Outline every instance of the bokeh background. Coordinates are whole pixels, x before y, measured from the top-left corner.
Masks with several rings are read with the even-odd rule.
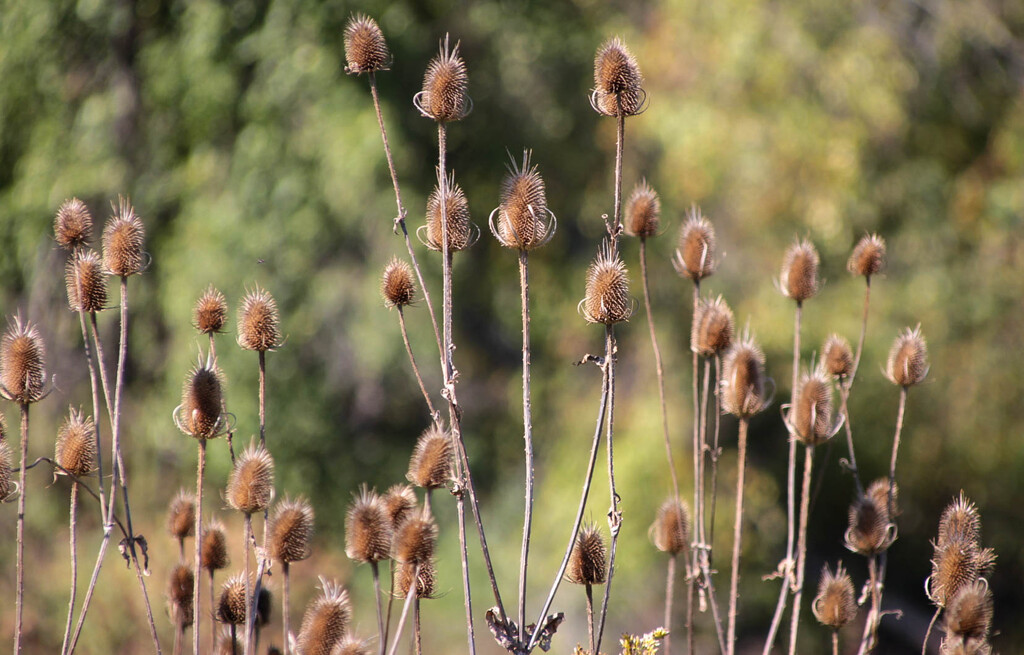
[[[805,358],[833,331],[857,339],[863,284],[844,270],[855,240],[875,230],[889,241],[890,266],[876,282],[864,361],[851,406],[861,468],[869,479],[886,472],[899,392],[880,373],[897,330],[921,323],[933,362],[927,383],[911,391],[898,473],[902,511],[884,603],[904,616],[885,618],[879,653],[916,653],[932,610],[923,592],[939,512],[961,489],[980,506],[986,543],[999,554],[994,574],[996,650],[1007,654],[1024,649],[1024,545],[1019,537],[1024,470],[1022,387],[1024,364],[1024,4],[1013,0],[850,2],[732,0],[624,2],[213,0],[3,0],[0,20],[0,310],[37,322],[46,341],[55,392],[33,410],[31,455],[51,454],[56,427],[69,406],[90,406],[79,328],[63,297],[63,255],[52,240],[52,217],[64,198],[79,196],[102,222],[119,193],[129,196],[146,224],[151,267],[132,286],[125,436],[135,524],[151,544],[149,591],[167,649],[172,634],[162,594],[177,552],[163,525],[166,505],[179,488],[194,485],[195,447],[170,421],[182,381],[204,343],[190,326],[192,303],[211,282],[226,294],[232,307],[257,282],[278,300],[287,343],[269,356],[268,442],[278,464],[278,495],[307,495],[317,511],[316,556],[293,568],[293,617],[315,592],[317,574],[344,581],[355,597],[357,632],[374,632],[370,573],[344,558],[343,512],[360,483],[383,488],[402,480],[413,442],[428,420],[405,357],[395,316],[379,299],[379,272],[405,246],[391,231],[394,202],[366,80],[345,75],[342,31],[354,11],[378,18],[394,55],[393,69],[378,79],[411,227],[420,225],[436,158],[434,127],[410,103],[445,32],[461,42],[476,111],[449,130],[449,160],[485,235],[455,262],[455,335],[465,431],[506,603],[515,595],[522,493],[517,259],[485,233],[509,156],[532,147],[560,226],[555,240],[532,256],[534,418],[539,496],[530,586],[533,615],[560,558],[578,496],[598,398],[599,372],[571,362],[602,347],[601,329],[586,324],[575,309],[612,200],[614,123],[589,108],[593,52],[608,36],[622,35],[644,69],[650,109],[627,122],[624,188],[645,176],[662,196],[664,233],[649,243],[655,318],[667,364],[671,427],[684,488],[691,487],[685,444],[689,430],[689,287],[669,265],[677,228],[691,203],[699,204],[717,228],[722,261],[705,288],[723,295],[764,344],[777,403],[753,422],[739,651],[759,652],[778,586],[761,581],[785,551],[785,437],[777,405],[789,392],[793,306],[773,286],[784,249],[796,237],[809,237],[821,251],[826,288],[805,308]],[[621,330],[616,460],[625,517],[607,636],[659,626],[666,560],[647,542],[647,527],[669,489],[650,348],[642,313]],[[67,485],[39,467],[30,473],[27,653],[59,650],[67,590]],[[134,575],[109,553],[80,652],[140,653],[150,648]],[[867,575],[864,561],[841,547],[853,485],[836,448],[817,459],[820,488],[811,519],[808,589],[824,562],[844,561],[859,587]],[[436,502],[441,529],[440,598],[424,605],[426,652],[465,648],[453,502]],[[241,444],[257,431],[256,356],[236,348],[229,333],[218,344]],[[0,506],[0,636],[13,634],[15,506]],[[218,511],[229,524],[237,556],[242,526],[220,499],[230,463],[223,442],[212,446],[206,512]],[[553,644],[563,654],[586,639],[582,591],[564,585],[555,606],[571,615]],[[728,550],[736,424],[726,419],[717,549]],[[440,387],[425,306],[406,312],[429,387]],[[87,576],[99,542],[98,517],[91,507],[81,513],[80,565]],[[828,636],[806,612],[801,650],[821,650]],[[608,487],[599,471],[587,516],[603,524]],[[439,294],[439,257],[416,244],[432,290]],[[481,561],[472,549],[478,618],[488,605]],[[100,317],[109,344],[116,338],[116,311]],[[475,626],[483,652],[497,652],[481,620]],[[715,649],[706,617],[700,622],[702,653]],[[625,242],[626,265],[638,271],[636,242]]]

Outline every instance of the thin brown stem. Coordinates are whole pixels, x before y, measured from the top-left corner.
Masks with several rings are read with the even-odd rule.
[[[206,439],[198,439],[198,456],[197,467],[195,532],[197,536],[194,540],[194,571],[193,606],[193,655],[200,655],[199,645],[200,639],[200,577],[197,573],[202,570],[202,554],[201,545],[203,487],[206,459]]]
[[[839,655],[839,639],[837,630],[833,630],[831,637],[832,643],[832,655]]]
[[[610,500],[608,518],[611,537],[607,576],[601,610],[601,619],[598,631],[595,653],[599,653],[606,621],[614,575],[618,538],[622,522],[622,514],[619,508],[620,497],[617,493],[614,470],[614,411],[615,389],[615,363],[617,355],[617,346],[613,325],[606,325],[605,365],[607,370],[608,402],[606,429],[606,439]]]
[[[871,281],[870,276],[867,276],[863,309],[862,324],[852,371],[850,377],[849,384],[852,385],[858,371],[864,346],[867,327],[870,301]]]
[[[265,447],[266,418],[265,409],[266,387],[266,363],[265,351],[260,350],[258,354],[259,356],[259,412],[260,434],[260,445]]]
[[[407,616],[413,600],[416,596],[420,569],[418,563],[414,568],[409,589],[406,595],[401,614],[396,629],[390,650],[388,651],[388,655],[395,655],[401,638]]]
[[[710,515],[707,522],[708,526],[708,533],[707,540],[709,544],[714,544],[714,532],[716,516],[718,471],[718,463],[720,455],[721,400],[720,396],[717,391],[712,394],[714,398],[714,405],[715,419],[712,448],[710,453],[711,467],[711,484]],[[716,354],[714,359],[715,365],[715,379],[716,385],[721,378],[721,354]],[[713,550],[709,557],[713,554]]]
[[[873,554],[868,557],[869,578],[868,582],[871,596],[871,606],[866,619],[859,649],[857,655],[865,655],[873,650],[876,644],[877,636],[877,629],[880,621],[881,603],[880,583],[878,561],[878,556]]]
[[[737,478],[731,570],[727,642],[727,655],[733,655],[735,651],[740,551],[741,553],[744,488],[749,418],[740,418],[738,433]]]
[[[382,605],[378,561],[370,561],[373,578],[375,597],[375,603],[378,627],[378,635],[379,653],[382,655],[385,647],[385,635]]]
[[[288,655],[289,651],[290,615],[290,564],[287,560],[282,562],[283,586],[282,619],[283,638],[283,642],[282,646],[284,655]],[[376,573],[376,562],[374,562],[374,568]]]
[[[663,641],[665,655],[671,655],[671,630],[673,610],[674,590],[676,562],[677,554],[671,553],[667,564],[666,579],[665,608],[663,625],[667,633]]]
[[[523,410],[525,465],[525,502],[523,531],[520,562],[518,617],[519,623],[519,640],[526,641],[526,601],[527,575],[534,496],[534,459],[532,433],[531,398],[531,357],[530,334],[528,252],[522,249],[519,253],[519,265],[521,292],[522,322]]]
[[[209,611],[210,625],[211,633],[210,631],[211,648],[210,653],[216,653],[217,638],[216,621],[215,594],[214,572],[211,568],[209,571],[209,603],[210,607]],[[288,644],[286,639],[285,644]]]
[[[805,454],[799,523],[798,543],[795,586],[792,612],[789,651],[790,655],[795,655],[799,624],[806,563],[807,541],[807,529],[809,517],[810,486],[812,477],[814,445],[810,444],[805,447]]]
[[[90,384],[94,419],[94,437],[96,448],[96,452],[98,480],[98,489],[100,500],[101,518],[106,522],[106,510],[105,493],[103,489],[103,465],[102,446],[100,432],[101,427],[100,406],[100,392],[98,386],[97,373],[89,341],[88,329],[84,310],[78,311],[83,339],[83,346],[89,371]]]
[[[707,516],[707,461],[711,455],[708,443],[708,408],[710,392],[710,376],[711,360],[706,358],[704,362],[703,382],[700,400],[699,428],[701,433],[700,442],[702,447],[700,473],[701,501],[700,522],[696,527],[699,533],[699,539],[706,547],[709,566],[713,560],[713,544],[708,537]]]
[[[394,560],[389,560],[389,590],[387,608],[384,624],[384,632],[380,638],[379,649],[379,655],[385,655],[386,648],[388,641],[390,626],[390,622],[394,597],[394,583],[395,579]]]
[[[401,331],[407,354],[419,387],[424,398],[433,422],[438,420],[438,414],[427,391],[420,373],[410,342],[404,317],[404,312],[401,307],[397,307]]]
[[[77,589],[77,571],[78,567],[77,554],[77,513],[78,485],[77,481],[72,481],[69,505],[69,541],[71,576],[69,605],[61,652],[66,653],[70,638],[74,615],[74,611]]]
[[[848,408],[849,404],[850,387],[844,384],[840,383],[839,387],[840,397],[840,408],[844,421],[844,429],[846,437],[849,456],[848,468],[851,470],[856,485],[858,498],[864,495],[864,491],[857,464],[853,439],[851,422]]]
[[[694,489],[693,504],[694,523],[699,526],[701,522],[700,514],[702,505],[700,478],[700,472],[703,449],[700,443],[699,414],[699,376],[698,353],[693,349],[692,354],[692,420],[693,428],[692,447],[693,469],[693,485]],[[695,655],[692,603],[698,578],[702,570],[699,564],[701,550],[703,546],[700,540],[699,530],[694,529],[694,543],[691,549],[691,561],[687,592],[688,600],[687,625],[687,642],[689,655]],[[696,316],[699,300],[700,280],[695,280],[693,289],[692,316]]]
[[[622,167],[624,144],[624,116],[621,110],[621,100],[617,97],[616,101],[619,108],[617,118],[616,158],[615,163],[614,198],[614,221],[610,231],[611,243],[611,248],[613,255],[618,253],[618,241],[621,230]]]
[[[422,655],[421,631],[420,612],[420,598],[417,596],[414,600],[414,651],[415,655]]]
[[[585,584],[586,595],[587,617],[588,632],[590,651],[591,655],[597,655],[598,651],[596,651],[593,601],[592,584]]]
[[[250,653],[250,641],[248,637],[251,633],[253,624],[255,620],[255,613],[253,610],[255,606],[253,591],[251,587],[250,546],[252,539],[252,522],[250,513],[245,513],[244,518],[243,535],[244,580],[245,600],[246,613],[245,614],[245,633],[246,637],[243,647],[243,652],[247,655]]]
[[[927,648],[931,633],[941,612],[942,608],[941,607],[937,607],[930,622],[926,631],[924,639],[922,643],[922,649],[921,651],[922,655],[926,655],[927,651]]]
[[[895,513],[894,501],[895,499],[895,478],[898,453],[904,421],[907,397],[908,393],[908,387],[902,386],[900,392],[900,397],[891,457],[889,473],[888,506],[888,514],[891,518]]]
[[[21,448],[20,481],[17,523],[17,545],[16,568],[17,572],[15,638],[14,649],[15,655],[20,655],[22,646],[24,583],[24,553],[26,498],[27,494],[26,481],[26,467],[28,443],[29,415],[29,405],[25,403],[20,403],[21,423]]]

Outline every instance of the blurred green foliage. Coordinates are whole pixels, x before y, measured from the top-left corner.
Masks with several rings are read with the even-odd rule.
[[[394,55],[393,70],[378,78],[411,228],[420,224],[436,156],[434,127],[411,107],[427,62],[446,31],[461,41],[476,111],[449,130],[449,161],[484,227],[510,154],[532,147],[559,222],[558,237],[532,257],[534,408],[539,494],[531,585],[531,613],[549,583],[568,535],[595,415],[600,374],[569,364],[601,346],[601,333],[575,315],[586,269],[611,208],[615,121],[600,118],[587,106],[593,51],[608,35],[623,35],[645,70],[650,109],[627,123],[624,189],[645,176],[662,195],[665,229],[650,247],[655,317],[668,366],[669,417],[684,485],[690,486],[684,447],[689,428],[689,288],[669,268],[675,231],[691,202],[699,204],[716,225],[723,261],[705,290],[723,295],[764,344],[779,403],[789,393],[792,305],[773,288],[783,250],[797,235],[811,237],[821,252],[827,285],[805,310],[805,359],[834,330],[856,341],[863,284],[845,273],[846,254],[863,233],[876,230],[889,241],[890,268],[874,285],[863,372],[851,406],[861,468],[870,479],[886,472],[898,394],[878,371],[899,328],[920,323],[932,350],[929,382],[912,390],[900,466],[900,538],[891,552],[886,607],[904,609],[904,618],[884,620],[883,652],[917,652],[930,609],[922,592],[939,512],[960,488],[979,504],[985,523],[984,542],[996,549],[996,649],[1012,653],[1024,647],[1024,628],[1010,619],[1023,610],[1024,551],[1017,536],[1023,494],[1024,282],[1024,4],[1011,0],[907,2],[600,2],[231,0],[0,2],[0,308],[41,325],[56,390],[33,414],[32,455],[47,454],[66,405],[90,406],[77,322],[63,299],[63,256],[52,241],[51,218],[64,198],[80,196],[101,222],[118,193],[128,195],[145,221],[152,266],[130,289],[131,329],[126,422],[132,501],[154,556],[149,588],[167,644],[172,631],[161,609],[164,581],[177,553],[163,529],[163,509],[180,486],[194,485],[194,446],[169,421],[187,370],[207,344],[190,327],[192,303],[211,282],[233,305],[256,283],[274,293],[288,342],[269,356],[268,442],[278,463],[279,495],[307,494],[318,513],[315,560],[296,566],[295,617],[321,574],[349,582],[362,630],[373,625],[369,574],[348,564],[342,549],[344,508],[361,482],[382,488],[401,480],[413,442],[428,420],[405,358],[395,315],[378,298],[379,271],[404,246],[392,232],[394,204],[366,79],[345,76],[341,33],[352,12],[378,18]],[[466,433],[506,603],[514,596],[522,491],[518,293],[515,257],[491,239],[486,235],[455,264],[455,338]],[[617,455],[625,518],[609,633],[645,632],[660,623],[663,560],[646,541],[646,527],[669,488],[646,322],[640,314],[621,331]],[[785,536],[785,431],[774,408],[753,422],[740,638],[759,648],[778,584],[759,581],[783,555]],[[29,503],[28,652],[54,652],[66,601],[66,487],[37,468]],[[109,555],[82,652],[145,652],[141,599],[129,574]],[[860,584],[865,564],[840,546],[853,487],[835,448],[817,464],[824,482],[813,510],[808,588],[823,563],[842,557]],[[464,633],[453,508],[441,501],[441,598],[426,605],[428,649],[458,647]],[[230,333],[217,341],[241,444],[256,432],[256,355],[237,349]],[[431,389],[441,386],[423,304],[407,311],[414,347]],[[0,525],[0,596],[13,598],[14,507],[4,506]],[[213,444],[208,509],[217,508],[230,461],[222,444]],[[99,532],[95,514],[84,512],[81,569],[91,569]],[[562,653],[586,638],[584,621],[569,620],[555,640]],[[439,257],[416,244],[432,291],[439,297]],[[726,420],[722,486],[732,485],[734,424]],[[598,473],[588,515],[602,520],[608,488]],[[487,607],[482,563],[472,555],[478,616]],[[556,605],[580,617],[583,595],[563,588]],[[808,611],[803,631],[807,649],[825,642]],[[722,492],[718,526],[731,525],[729,492]],[[100,320],[109,344],[117,333],[115,311]],[[0,634],[12,634],[14,613],[4,603]],[[626,264],[637,270],[635,243],[625,243]],[[728,530],[717,529],[716,548],[728,552]],[[702,639],[712,648],[710,626],[701,621]]]

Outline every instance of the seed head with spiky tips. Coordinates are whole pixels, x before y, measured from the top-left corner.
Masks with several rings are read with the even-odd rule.
[[[851,274],[868,278],[881,272],[885,268],[886,260],[886,244],[884,239],[875,233],[863,237],[856,245],[847,263],[847,269]]]
[[[177,427],[183,432],[197,439],[211,439],[220,435],[225,427],[222,402],[223,398],[221,373],[213,357],[207,357],[205,364],[200,353],[198,364],[190,371],[183,385],[182,402],[175,411],[174,416]]]
[[[393,559],[400,563],[417,563],[422,564],[431,560],[435,549],[437,537],[437,526],[432,517],[417,512],[408,517],[398,526],[393,535],[391,555]]]
[[[237,574],[227,580],[222,586],[216,609],[216,618],[219,622],[231,625],[243,625],[246,620],[246,587],[244,574]]]
[[[72,475],[78,477],[86,476],[94,471],[96,460],[96,453],[95,426],[92,417],[83,416],[82,413],[72,408],[58,430],[55,452],[55,463]],[[58,475],[64,472],[58,469]]]
[[[888,508],[888,480],[880,480],[870,486],[866,494],[854,502],[849,509],[849,526],[845,533],[845,545],[850,550],[869,557],[887,550],[896,538],[896,526],[892,522]]]
[[[369,642],[362,640],[350,635],[345,638],[335,646],[330,655],[371,655],[372,650]]]
[[[90,212],[85,204],[76,197],[63,202],[56,214],[54,224],[54,232],[57,243],[65,250],[72,251],[86,246],[88,242],[93,223],[93,219]]]
[[[964,641],[984,642],[988,637],[991,629],[993,609],[992,593],[986,580],[980,579],[962,587],[947,604],[945,616],[945,630],[947,638],[958,638]]]
[[[690,517],[689,510],[685,504],[677,498],[670,498],[662,503],[658,510],[656,518],[649,530],[649,535],[656,548],[661,551],[676,555],[684,552],[688,549],[690,540]]]
[[[693,206],[688,213],[686,220],[681,227],[676,250],[673,257],[673,265],[678,274],[693,281],[698,282],[714,273],[717,263],[715,259],[716,235],[711,222],[703,216],[699,207]]]
[[[468,76],[465,62],[459,54],[459,42],[453,48],[449,48],[449,42],[447,34],[444,40],[440,45],[439,54],[429,62],[424,78],[422,91],[414,96],[414,104],[423,116],[434,120],[439,123],[444,123],[461,120],[472,111],[472,102],[467,93],[468,87]]]
[[[849,342],[843,337],[837,334],[831,334],[826,340],[822,348],[823,365],[830,375],[841,380],[849,377],[853,370],[853,354]]]
[[[416,597],[420,599],[429,599],[435,597],[436,579],[436,569],[433,561],[428,561],[419,565],[419,571],[416,577]],[[399,566],[395,579],[395,596],[400,599],[408,595],[417,565],[413,563],[406,563]]]
[[[637,184],[626,203],[624,227],[627,234],[643,239],[656,235],[659,227],[661,207],[659,196],[644,178]]]
[[[934,541],[935,551],[932,560],[932,573],[926,581],[925,589],[928,597],[935,606],[945,608],[961,589],[977,580],[991,569],[995,560],[994,552],[990,549],[981,547],[975,542],[959,538],[941,545]]]
[[[819,366],[813,370],[805,372],[799,379],[795,401],[787,417],[787,427],[798,440],[806,445],[818,445],[834,435],[836,426],[832,414],[832,385],[823,367]]]
[[[193,326],[201,333],[210,335],[223,332],[227,320],[228,306],[224,295],[211,284],[195,304],[193,311]]]
[[[118,204],[112,208],[114,212],[106,224],[102,236],[103,252],[103,266],[109,274],[122,277],[128,277],[142,272],[146,264],[146,255],[143,249],[145,236],[144,225],[127,198],[119,197]]]
[[[282,562],[290,563],[307,559],[311,554],[310,543],[313,535],[314,513],[311,504],[304,498],[300,497],[295,500],[286,499],[276,505],[268,529],[268,549],[270,557]]]
[[[591,94],[591,106],[600,114],[607,116],[631,116],[641,112],[647,97],[642,87],[643,77],[635,58],[620,38],[616,37],[608,40],[599,48],[595,57],[594,72],[595,86]]]
[[[25,405],[37,402],[46,396],[45,347],[37,329],[29,322],[24,322],[16,316],[0,340],[0,393],[9,400]]]
[[[387,265],[382,276],[381,291],[387,307],[396,307],[400,309],[413,303],[415,299],[415,286],[411,267],[403,260],[393,257]]]
[[[435,424],[422,433],[418,440],[411,458],[406,478],[416,486],[427,489],[435,489],[443,487],[451,477],[451,469],[453,461],[453,448],[451,436]]]
[[[296,652],[305,655],[329,655],[334,647],[344,639],[348,632],[352,617],[352,610],[347,591],[340,585],[320,577],[322,593],[308,606],[304,615],[296,645]]]
[[[230,507],[246,514],[261,512],[268,508],[274,494],[274,462],[268,450],[260,444],[250,444],[237,459],[228,480],[225,496]]]
[[[364,485],[349,507],[346,516],[345,526],[346,544],[346,554],[356,562],[376,562],[390,558],[393,529],[391,519],[384,501],[376,492],[369,489]]]
[[[524,150],[521,164],[510,157],[507,174],[503,180],[500,195],[499,206],[492,211],[489,220],[490,230],[497,240],[505,247],[522,251],[529,251],[544,245],[553,237],[557,228],[556,218],[548,208],[545,183],[539,172],[538,167],[530,162],[531,150]]]
[[[213,518],[202,530],[201,553],[202,567],[211,573],[226,568],[230,563],[227,546],[225,526],[218,520]]]
[[[818,293],[821,287],[818,276],[820,260],[817,250],[809,240],[801,238],[788,247],[784,256],[780,277],[778,281],[779,288],[784,295],[799,303],[809,299]]]
[[[905,388],[918,384],[924,380],[928,373],[929,369],[927,345],[919,325],[913,329],[906,328],[900,332],[891,349],[888,358],[886,368],[886,376],[892,383]]]
[[[386,514],[390,522],[392,532],[417,508],[417,499],[413,489],[409,484],[392,485],[381,498]]]
[[[377,71],[389,69],[392,58],[383,34],[377,22],[371,17],[358,13],[350,18],[345,28],[344,35],[344,45],[347,64],[345,68],[346,73],[353,74],[373,73]]]
[[[454,174],[450,174],[445,184],[444,203],[444,213],[442,214],[442,196],[439,186],[435,187],[428,198],[426,212],[426,224],[417,231],[422,243],[432,250],[442,251],[444,243],[443,229],[447,228],[448,248],[453,252],[464,250],[473,245],[479,237],[479,231],[476,225],[472,223],[467,198],[462,188],[454,180]],[[442,221],[442,215],[447,218]]]
[[[84,248],[76,251],[68,260],[65,270],[65,280],[69,307],[72,311],[97,312],[104,310],[107,303],[107,296],[106,277],[103,272],[100,257],[94,252]]]
[[[769,401],[766,395],[765,358],[761,348],[750,334],[746,333],[727,351],[723,363],[723,372],[720,392],[723,411],[741,418],[748,418],[762,411]]]
[[[981,532],[981,519],[980,514],[975,504],[967,498],[961,489],[959,496],[944,509],[940,519],[937,542],[940,547],[950,542],[958,540],[964,540],[980,544]]]
[[[168,507],[167,522],[167,530],[174,537],[180,541],[194,534],[195,528],[196,498],[194,493],[181,488],[172,500]]]
[[[819,623],[837,631],[855,618],[857,609],[853,582],[841,563],[834,572],[827,567],[823,567],[818,589],[818,593],[812,603],[812,610]]]
[[[242,348],[248,350],[262,352],[273,350],[280,346],[283,341],[280,330],[278,309],[275,301],[269,292],[256,285],[253,290],[247,293],[241,303],[237,323],[238,334],[237,341]]]
[[[585,585],[597,585],[604,584],[606,577],[606,545],[599,529],[596,525],[590,524],[581,528],[571,555],[565,577],[570,583]]]
[[[17,483],[12,480],[12,456],[10,448],[6,440],[0,439],[0,502],[4,502],[13,495],[17,487]]]
[[[168,606],[172,622],[177,626],[184,628],[192,625],[194,616],[193,605],[194,577],[193,571],[186,564],[180,563],[172,568],[167,588]]]
[[[691,350],[703,356],[709,357],[723,353],[731,346],[735,331],[734,317],[732,311],[722,297],[715,298],[702,298],[694,315],[691,328]]]
[[[610,245],[606,240],[602,245],[597,257],[590,265],[587,275],[585,296],[579,305],[583,315],[588,322],[609,325],[628,320],[633,313],[633,304],[629,295],[629,280],[627,270],[618,253],[613,253]]]

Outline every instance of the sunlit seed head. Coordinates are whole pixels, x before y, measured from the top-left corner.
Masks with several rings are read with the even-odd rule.
[[[502,182],[495,234],[501,244],[506,247],[524,251],[529,251],[545,244],[549,240],[553,226],[548,208],[545,183],[539,172],[538,167],[530,161],[531,151],[525,149],[521,164],[512,159],[508,168],[508,172]]]
[[[589,322],[609,325],[628,320],[632,313],[633,307],[629,292],[629,280],[627,270],[618,254],[612,252],[609,244],[605,242],[602,246],[597,257],[591,264],[587,272],[586,293],[581,305],[584,318]]]
[[[597,585],[604,584],[606,577],[606,545],[599,529],[596,525],[591,524],[583,526],[580,530],[567,567],[565,577],[571,583],[583,585]]]
[[[788,247],[784,256],[779,282],[779,287],[784,295],[796,301],[801,303],[817,294],[820,289],[819,272],[820,259],[817,251],[813,244],[807,239],[800,239]]]
[[[348,592],[340,585],[321,578],[321,593],[310,604],[307,608],[302,621],[296,644],[296,652],[305,655],[330,655],[332,650],[343,640],[348,633],[352,618],[352,610]]]
[[[45,369],[45,347],[36,327],[29,322],[23,322],[20,317],[15,317],[0,340],[0,393],[9,400],[25,405],[40,401],[45,395],[46,374]]]
[[[241,303],[237,323],[238,335],[237,342],[243,349],[262,352],[273,350],[280,346],[283,341],[280,329],[280,323],[278,310],[276,302],[269,292],[256,285],[254,289],[246,294]]]
[[[68,260],[65,270],[65,281],[69,307],[72,311],[95,312],[103,311],[107,304],[107,296],[106,277],[102,269],[100,258],[95,252],[84,248],[76,251]]]
[[[987,639],[991,630],[993,607],[992,593],[986,580],[979,579],[962,587],[947,603],[944,619],[945,632],[949,636],[956,636],[965,640],[982,641]]]
[[[798,440],[806,445],[817,445],[828,439],[833,432],[832,383],[821,366],[814,370],[806,372],[799,378],[796,396],[788,417],[790,430]]]
[[[182,400],[177,416],[179,429],[197,439],[210,439],[219,435],[224,427],[222,379],[220,371],[214,361],[208,360],[204,363],[200,355],[200,361],[190,372],[183,385]]]
[[[427,561],[418,565],[418,574],[416,574],[416,597],[422,599],[433,598],[435,594],[436,580],[436,569],[432,561]],[[395,585],[395,596],[402,599],[408,594],[412,584],[414,574],[417,570],[417,563],[405,563],[400,565],[396,574]]]
[[[940,519],[938,534],[938,543],[940,547],[949,542],[958,540],[969,541],[980,545],[981,531],[981,517],[976,505],[961,492],[958,497],[945,508]]]
[[[428,515],[424,516],[417,512],[410,515],[400,524],[394,532],[392,542],[392,558],[401,563],[417,563],[422,564],[430,561],[433,557],[436,545],[437,535],[437,527],[432,517]]]
[[[854,586],[851,578],[840,562],[835,573],[826,566],[823,568],[818,588],[818,593],[812,603],[812,611],[819,622],[827,627],[837,630],[849,623],[856,617],[857,607]]]
[[[90,212],[85,204],[76,197],[63,202],[56,214],[54,224],[54,232],[57,243],[65,250],[72,251],[86,246],[90,237],[93,223],[93,219]]]
[[[635,187],[625,205],[625,217],[624,226],[627,234],[643,239],[656,235],[659,227],[661,207],[659,196],[646,180],[641,180]]]
[[[662,503],[659,508],[656,517],[649,530],[649,535],[656,548],[661,551],[675,555],[688,551],[690,539],[690,514],[686,504],[677,498],[670,498]]]
[[[392,485],[381,498],[387,516],[390,522],[392,533],[417,507],[417,499],[413,488],[407,484]]]
[[[427,200],[426,221],[426,234],[425,245],[436,251],[443,251],[444,235],[443,230],[447,228],[448,247],[450,251],[455,252],[463,250],[473,244],[476,233],[472,222],[467,198],[462,188],[454,180],[453,176],[447,181],[444,196],[444,211],[442,215],[442,194],[436,185]],[[446,220],[442,223],[442,216],[447,216]]]
[[[451,468],[453,463],[454,450],[451,436],[435,424],[422,433],[418,439],[411,458],[406,478],[416,486],[428,489],[435,489],[443,487],[452,476]]]
[[[95,425],[92,417],[83,416],[81,412],[71,409],[58,430],[55,452],[55,463],[72,475],[78,477],[87,476],[95,470],[97,450],[96,451]]]
[[[680,275],[693,281],[698,282],[714,273],[717,263],[715,259],[716,249],[716,233],[710,221],[704,217],[699,207],[694,206],[687,214],[687,218],[681,227],[673,262],[674,267]]]
[[[227,547],[226,534],[224,526],[219,520],[213,519],[202,529],[201,553],[202,567],[211,573],[226,568],[230,563]]]
[[[413,303],[415,299],[415,286],[411,267],[403,260],[393,257],[385,268],[382,278],[381,292],[387,306],[392,307],[402,308]]]
[[[645,96],[642,86],[643,78],[636,59],[621,39],[616,37],[606,41],[596,52],[594,67],[594,90],[592,94],[592,105],[598,113],[608,116],[630,116],[639,113],[643,107]]]
[[[391,56],[383,34],[377,22],[369,16],[358,14],[350,17],[344,31],[344,47],[347,64],[346,71],[351,74],[371,73],[389,68],[391,63]]]
[[[892,383],[905,388],[918,384],[924,380],[928,373],[929,367],[927,346],[919,325],[913,329],[906,328],[900,332],[893,344],[888,357],[886,368],[886,376]]]
[[[851,274],[868,278],[879,273],[884,270],[886,263],[886,244],[884,239],[875,233],[863,237],[856,245],[847,263],[847,269]]]
[[[765,358],[760,347],[751,335],[745,333],[726,353],[723,363],[723,371],[720,391],[723,411],[741,418],[748,418],[764,409],[768,401],[766,393]]]
[[[311,554],[311,545],[314,523],[314,513],[311,505],[304,497],[293,500],[286,499],[275,506],[268,528],[268,554],[277,561],[290,563],[307,559]]]
[[[193,325],[201,334],[213,334],[223,332],[227,319],[228,307],[224,295],[211,285],[197,301],[193,311]]]
[[[853,354],[849,342],[843,337],[836,334],[831,334],[824,343],[822,350],[823,364],[830,375],[836,378],[844,379],[850,376],[853,370]]]
[[[226,581],[222,586],[215,612],[216,618],[219,622],[231,625],[243,625],[246,620],[246,597],[245,580],[243,574],[237,574]]]
[[[693,317],[691,328],[691,350],[703,356],[710,357],[724,353],[732,344],[735,332],[735,326],[733,312],[726,302],[719,296],[715,298],[702,298]]]
[[[377,562],[390,558],[393,529],[391,519],[384,501],[377,493],[363,486],[359,494],[355,496],[347,511],[345,524],[346,546],[346,554],[352,559],[359,562]]]
[[[460,120],[469,114],[472,104],[467,94],[468,88],[468,75],[466,65],[459,53],[459,43],[450,49],[447,36],[441,44],[438,56],[434,57],[429,64],[424,77],[422,91],[417,97],[417,106],[423,115],[440,123]]]
[[[228,480],[225,497],[230,507],[246,514],[264,511],[268,508],[273,496],[274,472],[274,462],[268,450],[260,444],[254,444],[246,448],[237,459]]]
[[[146,264],[146,256],[143,249],[145,236],[144,225],[127,198],[119,197],[118,203],[114,208],[114,212],[105,225],[102,238],[103,250],[103,265],[106,271],[115,276],[126,277],[143,272]]]

